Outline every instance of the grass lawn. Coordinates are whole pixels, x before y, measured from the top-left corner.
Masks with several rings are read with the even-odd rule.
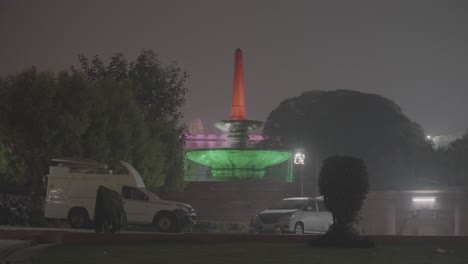
[[[386,263],[430,264],[441,263],[447,264],[452,263],[468,263],[468,245],[439,245],[427,244],[423,245],[407,244],[401,246],[393,245],[378,245],[374,248],[366,249],[327,249],[311,248],[301,243],[297,244],[291,243],[234,242],[222,243],[155,242],[149,243],[98,245],[65,245],[52,247],[42,252],[33,259],[33,263],[45,264],[60,263],[78,263],[89,264],[96,263],[103,264],[110,263],[114,264],[165,263],[169,264],[180,263],[192,263],[209,264],[230,263],[243,264],[248,263],[257,264],[266,263],[270,264],[281,263],[304,263],[317,264],[324,263],[328,264],[341,263],[349,264]],[[434,252],[438,246],[449,251],[443,254]]]

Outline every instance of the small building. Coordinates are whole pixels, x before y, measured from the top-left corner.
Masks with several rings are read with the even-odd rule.
[[[460,189],[454,188],[447,188],[443,189],[421,190],[379,191],[373,191],[368,194],[360,214],[362,230],[363,234],[382,235],[410,235],[415,236],[422,235],[451,236],[468,235],[468,197],[467,193]]]

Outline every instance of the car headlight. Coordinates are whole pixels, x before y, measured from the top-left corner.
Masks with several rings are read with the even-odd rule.
[[[286,220],[290,220],[294,218],[295,217],[295,213],[291,213],[293,214],[287,214],[283,215],[280,219],[284,220],[282,221]]]
[[[195,209],[191,208],[192,207],[187,207],[189,214],[196,215],[196,213]]]

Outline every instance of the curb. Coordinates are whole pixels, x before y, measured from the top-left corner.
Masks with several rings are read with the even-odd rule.
[[[316,235],[302,235],[286,234],[282,235],[274,234],[228,234],[222,233],[218,234],[210,233],[179,233],[175,234],[157,233],[125,232],[117,234],[107,234],[87,232],[77,232],[61,230],[0,230],[0,238],[5,239],[13,239],[29,241],[28,243],[75,244],[95,244],[118,243],[159,241],[162,242],[172,241],[187,242],[207,242],[211,243],[243,241],[258,242],[300,243],[306,242],[310,240],[314,240],[320,237]],[[468,244],[468,236],[362,236],[377,243],[391,244],[410,243],[447,243]],[[0,252],[0,258],[1,260],[4,253]]]

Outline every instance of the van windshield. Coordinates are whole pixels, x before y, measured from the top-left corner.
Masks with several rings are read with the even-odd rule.
[[[300,209],[302,206],[307,200],[294,200],[290,199],[292,200],[282,200],[276,205],[268,209],[273,209],[277,210],[282,209]]]

